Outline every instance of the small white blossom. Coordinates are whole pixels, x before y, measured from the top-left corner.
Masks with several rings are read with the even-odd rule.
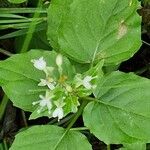
[[[77,88],[82,85],[87,89],[89,90],[96,87],[96,86],[91,83],[92,80],[96,78],[97,78],[97,76],[93,77],[88,75],[86,76],[82,79],[82,78],[81,74],[77,74],[75,77],[75,81],[76,87]]]
[[[63,102],[63,100],[60,101],[56,101],[54,102],[56,106],[56,108],[53,113],[52,116],[54,117],[58,117],[58,121],[60,121],[60,118],[61,120],[64,116],[63,106],[66,104]],[[63,99],[64,99],[64,98],[63,97]]]
[[[58,117],[58,121],[63,118],[64,114],[63,109],[62,107],[59,107],[55,109],[52,115],[54,118]]]
[[[41,113],[44,108],[46,107],[48,110],[49,115],[51,112],[52,105],[51,98],[53,97],[49,97],[47,93],[46,92],[46,96],[40,95],[39,98],[40,96],[40,100],[38,101],[33,102],[32,105],[37,105],[38,104],[40,108],[37,110],[37,113]]]
[[[39,82],[38,86],[48,86],[48,88],[52,90],[56,88],[55,87],[56,83],[53,81],[46,80],[44,79],[40,79],[40,84]]]
[[[33,63],[34,67],[40,70],[45,70],[46,66],[46,62],[43,57],[40,57],[40,58],[36,60],[36,59],[30,61]]]
[[[56,58],[56,65],[59,67],[62,65],[63,59],[61,54],[58,54]]]
[[[95,78],[97,77],[93,77],[88,75],[86,76],[82,79],[82,78],[81,74],[77,74],[75,78],[76,85],[76,89],[77,88],[82,85],[87,89],[89,90],[96,87],[94,86],[96,85],[92,85],[91,81]]]
[[[86,76],[82,81],[82,85],[87,89],[91,89],[92,88],[92,84],[90,83],[92,80],[93,79],[92,76]]]

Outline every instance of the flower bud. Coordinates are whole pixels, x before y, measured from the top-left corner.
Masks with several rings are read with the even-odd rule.
[[[56,58],[56,65],[59,67],[62,65],[63,59],[61,54],[58,54]]]

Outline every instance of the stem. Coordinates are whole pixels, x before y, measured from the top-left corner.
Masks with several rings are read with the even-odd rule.
[[[78,128],[71,128],[70,130],[76,131],[89,130],[87,127],[82,127]]]
[[[148,65],[136,71],[135,70],[135,74],[140,75],[145,72],[145,71],[150,69],[150,64],[148,64]]]
[[[72,114],[68,116],[63,119],[59,122],[58,122],[55,124],[59,126],[69,121],[74,115],[75,114]]]
[[[2,101],[0,105],[0,121],[1,121],[5,112],[6,107],[9,100],[6,95],[4,95]]]
[[[87,101],[91,101],[100,102],[98,99],[90,97],[83,97],[82,100]]]
[[[67,128],[68,132],[70,129],[74,124],[78,118],[82,113],[84,108],[87,104],[88,102],[87,101],[83,101],[78,111],[68,126]]]
[[[111,145],[109,145],[111,144],[107,145],[107,150],[111,150]]]
[[[0,53],[1,53],[7,56],[12,56],[13,54],[12,53],[1,48],[0,49]]]
[[[28,125],[25,114],[23,110],[21,110],[21,112],[24,124],[25,127],[28,127]]]
[[[8,148],[7,144],[6,139],[3,140],[4,146],[4,150],[8,150]]]
[[[36,23],[35,25],[36,21],[34,20],[33,19],[33,23],[32,21],[30,25],[29,24],[29,29],[26,36],[23,46],[20,52],[21,53],[23,53],[27,51],[32,38],[34,32],[36,27]],[[36,11],[35,12],[33,17],[34,18],[32,19],[37,18],[40,16],[40,12]],[[41,0],[39,0],[38,3],[37,11],[39,8],[40,6],[41,8]]]
[[[70,129],[74,124],[80,115],[81,115],[84,108],[87,104],[88,102],[87,101],[83,101],[78,111],[75,115],[74,117],[66,129],[66,130],[55,146],[54,149],[55,150],[59,147],[58,146],[62,140],[69,131]]]
[[[150,46],[150,43],[147,42],[142,40],[143,43],[149,46]]]
[[[50,124],[54,124],[59,120],[56,118],[52,119],[48,124],[52,125]]]

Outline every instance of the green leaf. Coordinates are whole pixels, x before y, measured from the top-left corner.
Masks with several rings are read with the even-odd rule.
[[[120,150],[146,150],[146,144],[140,143],[135,143],[131,144],[123,144],[124,147],[119,149]]]
[[[26,0],[7,0],[11,3],[13,3],[17,4],[22,3],[28,1]]]
[[[150,80],[145,78],[140,77],[131,73],[128,74],[117,71],[119,72],[114,72],[100,79],[97,87],[94,94],[95,94],[96,99],[92,98],[93,102],[90,102],[86,107],[83,114],[85,126],[87,126],[93,134],[101,140],[108,144],[128,143],[141,142],[146,143],[150,141],[150,109],[149,111],[150,105]]]
[[[52,2],[51,0],[51,5],[48,10],[48,29],[47,33],[48,39],[50,42],[51,46],[57,50],[59,49],[58,38],[59,36],[57,32],[58,32],[58,29],[60,25],[62,18],[63,15],[64,17],[67,13],[68,8],[69,4],[72,4],[70,3],[74,0],[53,0]]]
[[[70,131],[66,133],[65,134],[65,129],[56,126],[52,126],[46,125],[44,126],[35,126],[28,129],[24,131],[19,133],[16,137],[14,142],[10,150],[40,150],[38,149],[45,150],[86,150],[92,150],[91,146],[85,136],[78,132],[74,131]],[[79,143],[80,141],[80,145]]]
[[[12,101],[14,105],[24,110],[29,111],[33,111],[36,109],[32,106],[32,102],[35,101],[39,100],[39,96],[40,94],[44,95],[46,88],[44,87],[39,87],[38,84],[40,81],[40,79],[44,79],[45,78],[45,74],[41,71],[36,69],[31,61],[33,59],[38,59],[43,56],[46,61],[48,66],[51,66],[56,67],[55,61],[57,54],[54,52],[43,51],[37,50],[33,50],[27,53],[15,55],[4,61],[0,61],[0,84],[1,84],[4,91],[7,95]],[[73,69],[69,62],[66,58],[64,58],[63,69],[64,73],[69,77],[67,78],[72,78],[74,70]],[[54,73],[54,77],[56,75],[55,71]]]
[[[139,3],[137,0],[111,0],[107,1],[99,0],[91,0],[93,1],[85,0],[75,0],[77,1],[69,0],[52,0],[51,4],[48,10],[48,38],[51,44],[55,50],[59,50],[58,49],[71,58],[78,62],[86,63],[90,63],[96,60],[105,59],[105,65],[112,65],[119,64],[120,62],[129,58],[138,50],[141,44],[141,25],[141,17],[136,13]]]

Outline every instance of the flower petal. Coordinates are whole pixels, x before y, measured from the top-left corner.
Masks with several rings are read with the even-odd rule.
[[[55,88],[55,84],[53,83],[47,83],[48,88],[52,90],[56,89]]]
[[[33,62],[34,67],[40,70],[44,70],[46,67],[46,62],[43,57],[40,57],[40,58],[36,60],[36,59],[30,61]]]
[[[46,86],[47,85],[47,81],[44,79],[40,79],[41,82],[37,85],[40,86]]]
[[[63,118],[64,112],[63,114],[63,109],[60,107],[59,107],[55,109],[52,115],[54,118],[58,117],[58,121]]]

